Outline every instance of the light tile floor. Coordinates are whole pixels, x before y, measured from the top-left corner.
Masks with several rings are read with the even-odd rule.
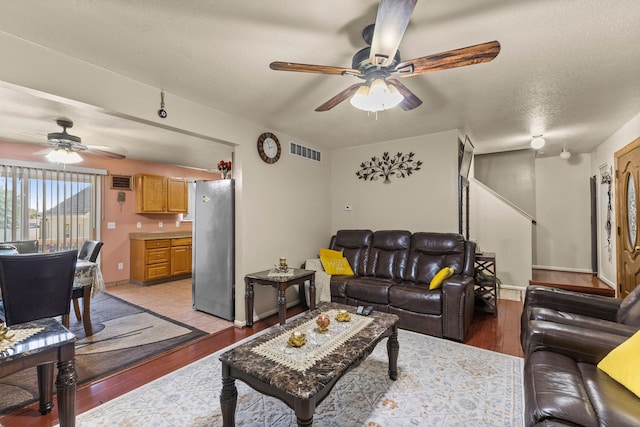
[[[233,326],[233,323],[209,314],[194,310],[192,306],[192,280],[188,278],[170,282],[147,286],[143,286],[131,283],[107,286],[106,292],[131,303],[155,312],[159,314],[194,327],[209,333],[213,333]]]

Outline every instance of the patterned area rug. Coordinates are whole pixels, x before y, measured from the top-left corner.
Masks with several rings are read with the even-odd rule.
[[[366,426],[373,427],[398,426],[523,426],[522,359],[420,334],[401,330],[399,334],[400,347],[398,381],[388,379],[388,361],[386,353],[386,340],[378,344],[374,352],[358,367],[343,377],[328,396],[318,407],[314,416],[314,426]],[[149,425],[176,426],[222,426],[219,398],[221,387],[220,363],[217,356],[223,351],[216,353],[78,416],[76,426],[116,426]],[[236,415],[236,426],[296,426],[296,420],[292,410],[279,400],[260,394],[237,380],[238,396]]]
[[[86,338],[83,324],[75,318],[75,313],[70,315],[70,329],[78,338],[76,345],[76,367],[79,385],[98,377],[106,375],[199,337],[206,335],[205,332],[164,317],[103,292],[97,295],[91,302],[91,317],[94,335]],[[31,368],[19,372],[10,376],[0,379],[0,413],[5,413],[34,402],[38,397],[36,368]]]

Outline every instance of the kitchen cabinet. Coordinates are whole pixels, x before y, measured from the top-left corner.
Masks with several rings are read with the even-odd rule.
[[[156,238],[139,232],[140,236],[130,237],[130,280],[135,283],[142,284],[154,284],[191,276],[192,264],[191,254],[192,250],[192,237],[177,237],[173,238],[169,235]]]
[[[136,184],[135,186],[136,204],[135,209],[136,213],[151,214],[164,214],[187,213],[188,209],[188,184],[186,179],[178,178],[173,178],[156,175],[144,174],[136,174],[135,179]]]

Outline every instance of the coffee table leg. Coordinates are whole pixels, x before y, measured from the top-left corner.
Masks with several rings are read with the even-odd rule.
[[[397,361],[399,353],[398,330],[397,325],[394,324],[392,333],[389,337],[387,343],[387,347],[389,362],[389,375],[390,379],[395,380],[397,379]]]
[[[279,317],[279,321],[280,325],[284,325],[286,322],[286,289],[278,289],[278,297]]]
[[[235,427],[235,415],[237,399],[237,389],[235,385],[235,378],[229,376],[228,367],[224,362],[222,365],[222,381],[223,387],[220,396],[220,401],[223,423],[223,427]]]
[[[61,427],[71,427],[75,426],[76,387],[77,389],[76,378],[75,359],[58,362],[58,374],[56,380],[57,397],[59,409],[59,419]]]
[[[309,400],[298,400],[294,402],[294,411],[296,415],[297,419],[297,424],[299,427],[306,426],[313,426],[313,415],[315,411],[315,401]]]
[[[245,278],[245,304],[247,320],[246,321],[246,327],[253,327],[253,308],[254,296],[253,285],[249,278]]]

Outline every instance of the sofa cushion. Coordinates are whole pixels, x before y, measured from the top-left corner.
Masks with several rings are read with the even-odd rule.
[[[397,282],[391,279],[387,279],[367,277],[359,277],[351,280],[346,283],[346,294],[348,298],[360,301],[365,301],[382,305],[389,305],[389,288]]]
[[[373,237],[373,231],[369,230],[339,230],[331,242],[330,249],[342,251],[344,256],[348,259],[350,265],[357,276],[362,276],[366,275],[366,268],[369,250]]]
[[[620,305],[618,312],[616,314],[616,321],[623,324],[640,327],[640,286],[636,286],[634,290],[626,296]]]
[[[463,236],[453,233],[418,232],[413,234],[411,241],[411,247],[408,258],[408,262],[405,280],[428,285],[436,274],[444,267],[452,267],[458,275],[465,269],[465,242]]]
[[[533,425],[547,419],[556,419],[571,424],[591,427],[595,427],[599,425],[596,413],[591,403],[583,382],[582,375],[576,362],[569,357],[556,353],[545,351],[537,351],[528,355],[525,360],[524,375],[523,379],[525,392],[525,425]]]
[[[389,289],[389,304],[394,307],[405,310],[417,313],[424,314],[440,315],[442,312],[442,292],[439,290],[429,291],[424,285],[417,285],[410,282],[404,282],[394,286]]]
[[[411,240],[411,234],[409,231],[395,230],[384,230],[382,231],[376,231],[373,235],[371,246],[369,253],[366,274],[368,276],[393,279],[404,279]]]

